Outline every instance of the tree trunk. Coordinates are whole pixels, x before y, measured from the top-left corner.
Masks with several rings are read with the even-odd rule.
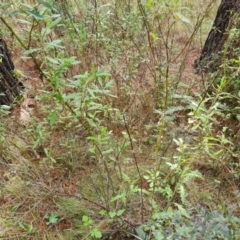
[[[195,60],[194,66],[197,70],[197,72],[201,72],[203,71],[207,72],[210,71],[215,70],[214,67],[218,67],[214,63],[214,58],[216,54],[223,50],[224,46],[229,34],[229,27],[231,22],[231,18],[233,17],[235,13],[239,12],[240,0],[222,0],[220,5],[218,9],[216,17],[212,27],[206,40],[200,56],[197,60]]]
[[[14,66],[12,61],[6,44],[4,40],[0,37],[0,105],[11,105],[16,97],[20,96],[23,86],[14,75],[13,70],[14,72]]]

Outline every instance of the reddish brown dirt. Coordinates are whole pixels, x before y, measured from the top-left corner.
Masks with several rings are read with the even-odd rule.
[[[194,61],[200,56],[201,50],[199,49],[192,49],[188,51],[186,55],[185,62],[183,70],[182,82],[188,85],[189,87],[190,93],[192,93],[192,94],[201,92],[201,89],[203,86],[204,81],[202,76],[198,75],[195,74],[195,70],[193,67]]]

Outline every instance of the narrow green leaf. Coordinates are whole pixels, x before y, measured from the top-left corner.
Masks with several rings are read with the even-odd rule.
[[[55,110],[53,110],[50,114],[50,126],[53,126],[56,122],[57,114]]]
[[[174,16],[177,20],[180,20],[185,23],[190,24],[190,20],[184,16],[180,13],[175,13]]]
[[[50,62],[54,64],[59,64],[59,62],[55,59],[48,56],[44,57]]]
[[[40,14],[40,12],[32,10],[31,11],[27,11],[27,13],[28,13],[37,20],[43,20],[44,19],[43,15]]]
[[[166,114],[170,115],[177,111],[185,110],[185,107],[181,106],[176,106],[178,107],[172,107],[167,109],[165,113]]]
[[[49,24],[49,25],[46,27],[50,29],[57,25],[62,19],[63,18],[58,17],[60,18],[58,18]]]
[[[53,9],[53,6],[47,2],[43,1],[40,1],[38,2],[44,6],[49,9]]]
[[[63,102],[64,102],[64,100],[62,94],[58,93],[57,92],[54,96],[58,101]]]
[[[5,12],[6,12],[9,7],[11,7],[11,3],[6,3],[8,4],[4,4],[0,7],[4,10],[0,13],[0,16],[3,16]]]
[[[60,44],[62,40],[61,39],[57,39],[53,41],[47,44],[46,43],[45,50],[52,49],[55,47],[58,48],[60,48],[64,49],[65,47],[58,44]]]
[[[183,185],[180,185],[179,191],[180,193],[180,197],[183,204],[185,203],[186,199],[186,193],[185,189]]]
[[[49,35],[51,33],[51,29],[47,28],[43,28],[41,31],[41,36],[43,37]]]
[[[54,159],[55,158],[50,157],[50,160],[54,163],[58,162]]]
[[[14,10],[12,11],[8,14],[8,17],[11,17],[20,13],[22,12],[19,10]],[[19,19],[15,19],[18,21],[19,21]]]
[[[102,68],[98,70],[96,74],[97,77],[104,76],[110,76],[112,75],[104,71],[106,70],[103,68]]]
[[[42,49],[38,48],[32,48],[30,49],[29,49],[25,51],[24,50],[24,55],[29,55]]]
[[[94,121],[92,119],[88,118],[87,119],[87,120],[90,126],[95,127],[96,127],[96,125]]]

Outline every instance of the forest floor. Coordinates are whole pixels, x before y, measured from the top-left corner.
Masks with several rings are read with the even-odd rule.
[[[194,62],[200,55],[202,47],[198,39],[189,44],[188,26],[186,31],[177,31],[172,40],[174,45],[169,50],[174,58],[166,64],[166,75],[162,74],[164,82],[169,81],[169,96],[154,78],[152,72],[158,73],[154,66],[148,65],[152,60],[142,59],[141,54],[137,55],[144,63],[135,62],[136,44],[125,40],[127,53],[116,57],[117,69],[110,66],[111,57],[100,48],[98,54],[94,53],[94,47],[90,46],[83,55],[79,64],[72,66],[60,78],[76,80],[75,75],[81,74],[81,82],[85,81],[84,74],[89,73],[88,84],[69,88],[71,81],[67,82],[67,86],[55,86],[47,79],[41,79],[38,71],[31,58],[25,57],[22,50],[13,48],[12,55],[15,67],[21,75],[20,79],[25,87],[22,100],[15,107],[9,116],[3,118],[5,143],[0,147],[2,157],[0,175],[1,186],[0,191],[1,212],[0,219],[0,239],[61,239],[71,240],[100,238],[99,232],[105,236],[101,239],[142,239],[136,236],[138,227],[144,224],[148,227],[146,231],[150,240],[155,226],[161,228],[158,221],[154,221],[153,212],[164,213],[170,217],[163,220],[165,224],[178,223],[177,214],[172,215],[167,210],[177,210],[181,203],[187,210],[180,209],[182,215],[189,219],[187,212],[199,205],[210,211],[223,211],[218,223],[222,226],[228,226],[222,219],[228,212],[228,205],[236,216],[240,216],[238,202],[240,194],[238,180],[234,171],[220,159],[233,159],[229,154],[232,145],[221,131],[225,123],[215,111],[212,115],[210,101],[203,105],[209,75],[204,74],[196,75],[193,66]],[[86,99],[85,104],[77,118],[68,108],[64,101],[59,96],[74,96],[75,92],[84,92],[80,97],[70,98],[73,109],[82,98]],[[100,72],[100,82],[95,83],[96,76],[95,69],[88,63],[98,58],[98,63],[103,61],[108,74]],[[63,57],[57,54],[59,62],[55,65],[55,59],[48,63],[49,71],[45,65],[47,74],[54,78],[54,67],[58,66]],[[164,113],[159,106],[164,92],[168,98]],[[161,183],[155,195],[150,191],[155,180]],[[104,84],[110,80],[114,83],[108,90]],[[192,220],[197,219],[197,214],[193,211]],[[201,216],[208,226],[208,219]],[[151,55],[149,48],[146,56]],[[187,181],[186,175],[192,181]],[[144,44],[139,46],[145,49]]]

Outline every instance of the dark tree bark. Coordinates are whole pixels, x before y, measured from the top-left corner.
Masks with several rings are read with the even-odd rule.
[[[204,71],[207,72],[210,70],[215,70],[211,68],[215,65],[213,63],[215,55],[224,49],[224,44],[226,41],[228,37],[231,20],[235,13],[239,13],[240,11],[239,6],[240,8],[240,0],[222,0],[220,5],[218,9],[216,17],[212,27],[206,40],[200,56],[195,62],[194,65],[198,72]]]
[[[14,75],[13,73],[14,69],[14,65],[12,61],[6,44],[4,40],[0,37],[0,105],[11,105],[16,97],[20,96],[23,86]]]

